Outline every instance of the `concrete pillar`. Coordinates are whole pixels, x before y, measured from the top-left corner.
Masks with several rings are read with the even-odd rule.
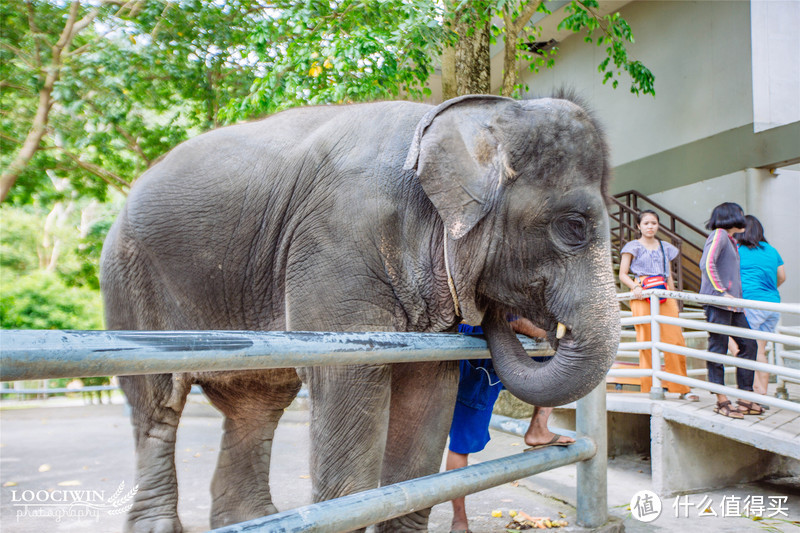
[[[747,168],[745,171],[746,193],[746,205],[742,206],[746,214],[751,214],[762,220],[767,212],[763,197],[764,182],[773,177],[768,169],[752,168]]]

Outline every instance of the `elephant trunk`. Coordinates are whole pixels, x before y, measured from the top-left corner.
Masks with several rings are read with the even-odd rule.
[[[505,313],[498,310],[487,312],[482,325],[491,352],[495,370],[506,388],[515,396],[530,404],[543,407],[552,407],[566,404],[585,396],[604,379],[615,358],[618,347],[620,331],[619,309],[612,289],[610,298],[600,298],[585,307],[581,320],[573,322],[587,325],[583,331],[569,331],[558,343],[555,355],[545,363],[534,362],[523,348],[505,317]]]

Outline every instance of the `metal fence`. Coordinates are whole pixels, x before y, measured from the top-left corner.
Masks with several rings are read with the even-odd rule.
[[[490,356],[484,339],[450,334],[205,331],[201,332],[90,331],[3,331],[0,347],[0,382],[67,377],[274,368],[342,364],[365,364],[485,358]],[[577,524],[595,528],[607,522],[606,384],[602,384],[576,404],[576,444],[517,455],[364,492],[215,530],[227,533],[249,531],[343,531],[359,528],[570,463],[578,463],[577,496]],[[730,366],[768,372],[778,377],[778,393],[787,382],[800,382],[800,370],[786,363],[800,360],[798,353],[786,347],[800,347],[800,332],[795,328],[781,328],[776,334],[705,323],[701,312],[684,312],[678,319],[659,315],[659,297],[667,297],[697,304],[747,307],[800,315],[800,305],[739,300],[652,289],[643,293],[652,303],[650,316],[622,318],[622,325],[651,324],[651,342],[621,342],[618,355],[637,355],[640,349],[652,350],[652,369],[612,369],[608,376],[633,377],[652,376],[651,398],[663,399],[662,379],[800,413],[800,405],[781,397],[771,397],[661,371],[661,353],[666,351]],[[772,342],[770,362],[762,363],[664,343],[660,339],[660,324],[673,324],[686,329],[685,337],[704,336],[710,331]],[[522,343],[532,356],[551,353],[543,344],[527,340]],[[628,293],[617,295],[621,301],[633,297]],[[705,373],[698,369],[689,375]]]
[[[211,331],[201,332],[8,330],[3,332],[0,347],[0,381],[11,381],[69,377],[230,370],[347,364],[367,364],[485,358],[490,357],[486,342],[479,338],[452,334]],[[601,385],[578,402],[576,417],[576,443],[568,447],[549,448],[532,453],[523,453],[456,470],[371,490],[223,528],[216,531],[347,531],[406,514],[482,490],[564,465],[578,463],[577,523],[587,527],[599,527],[607,521],[607,452],[605,384]],[[522,345],[532,356],[552,353],[543,343],[525,340]]]
[[[629,377],[652,376],[651,399],[662,399],[664,395],[660,381],[665,380],[720,394],[729,394],[734,397],[800,413],[800,404],[786,400],[786,381],[800,382],[800,369],[787,365],[787,361],[800,359],[795,351],[787,350],[787,346],[800,347],[800,336],[790,334],[797,328],[782,328],[781,332],[770,333],[709,323],[695,319],[703,317],[701,313],[682,313],[679,318],[659,315],[660,304],[659,299],[663,297],[704,305],[731,306],[779,312],[783,314],[800,315],[800,305],[726,298],[657,289],[642,292],[645,298],[650,298],[650,315],[639,317],[625,316],[621,321],[623,326],[649,323],[651,327],[651,342],[625,342],[620,344],[620,353],[631,354],[641,349],[650,349],[652,354],[652,369],[612,369],[608,376]],[[778,397],[772,397],[670,373],[661,370],[661,355],[664,351],[702,360],[720,363],[729,367],[737,367],[774,374],[778,381]],[[720,333],[754,339],[761,339],[774,344],[772,363],[763,363],[660,342],[660,324],[672,324],[691,331],[685,332],[684,337],[699,332],[703,336],[710,332]],[[632,299],[632,293],[624,293],[617,296],[621,300]]]

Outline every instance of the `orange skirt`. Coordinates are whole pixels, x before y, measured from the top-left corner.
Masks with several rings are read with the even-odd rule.
[[[667,372],[682,376],[687,376],[685,356],[668,352],[663,352],[665,365],[661,369]],[[680,326],[665,324],[660,324],[660,337],[662,342],[679,346],[686,346]],[[633,317],[650,316],[650,299],[639,300],[633,299],[630,303]],[[678,318],[679,311],[677,301],[673,299],[666,299],[666,301],[660,304],[660,315]],[[637,342],[647,342],[651,340],[651,328],[649,324],[635,324]],[[690,387],[662,380],[662,387],[666,387],[669,392],[683,394],[691,391]],[[639,367],[648,369],[652,368],[651,350],[639,350]],[[641,377],[641,392],[649,392],[652,386],[652,377]]]

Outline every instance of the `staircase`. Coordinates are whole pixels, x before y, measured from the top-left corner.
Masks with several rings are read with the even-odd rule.
[[[635,190],[631,190],[612,196],[609,208],[611,230],[612,254],[616,273],[618,274],[622,247],[628,242],[639,237],[636,225],[637,214],[642,210],[651,209],[659,214],[660,228],[656,238],[672,244],[679,249],[679,260],[671,263],[672,273],[678,291],[699,292],[701,278],[699,263],[708,234],[674,213]],[[620,285],[624,291],[628,289]]]

